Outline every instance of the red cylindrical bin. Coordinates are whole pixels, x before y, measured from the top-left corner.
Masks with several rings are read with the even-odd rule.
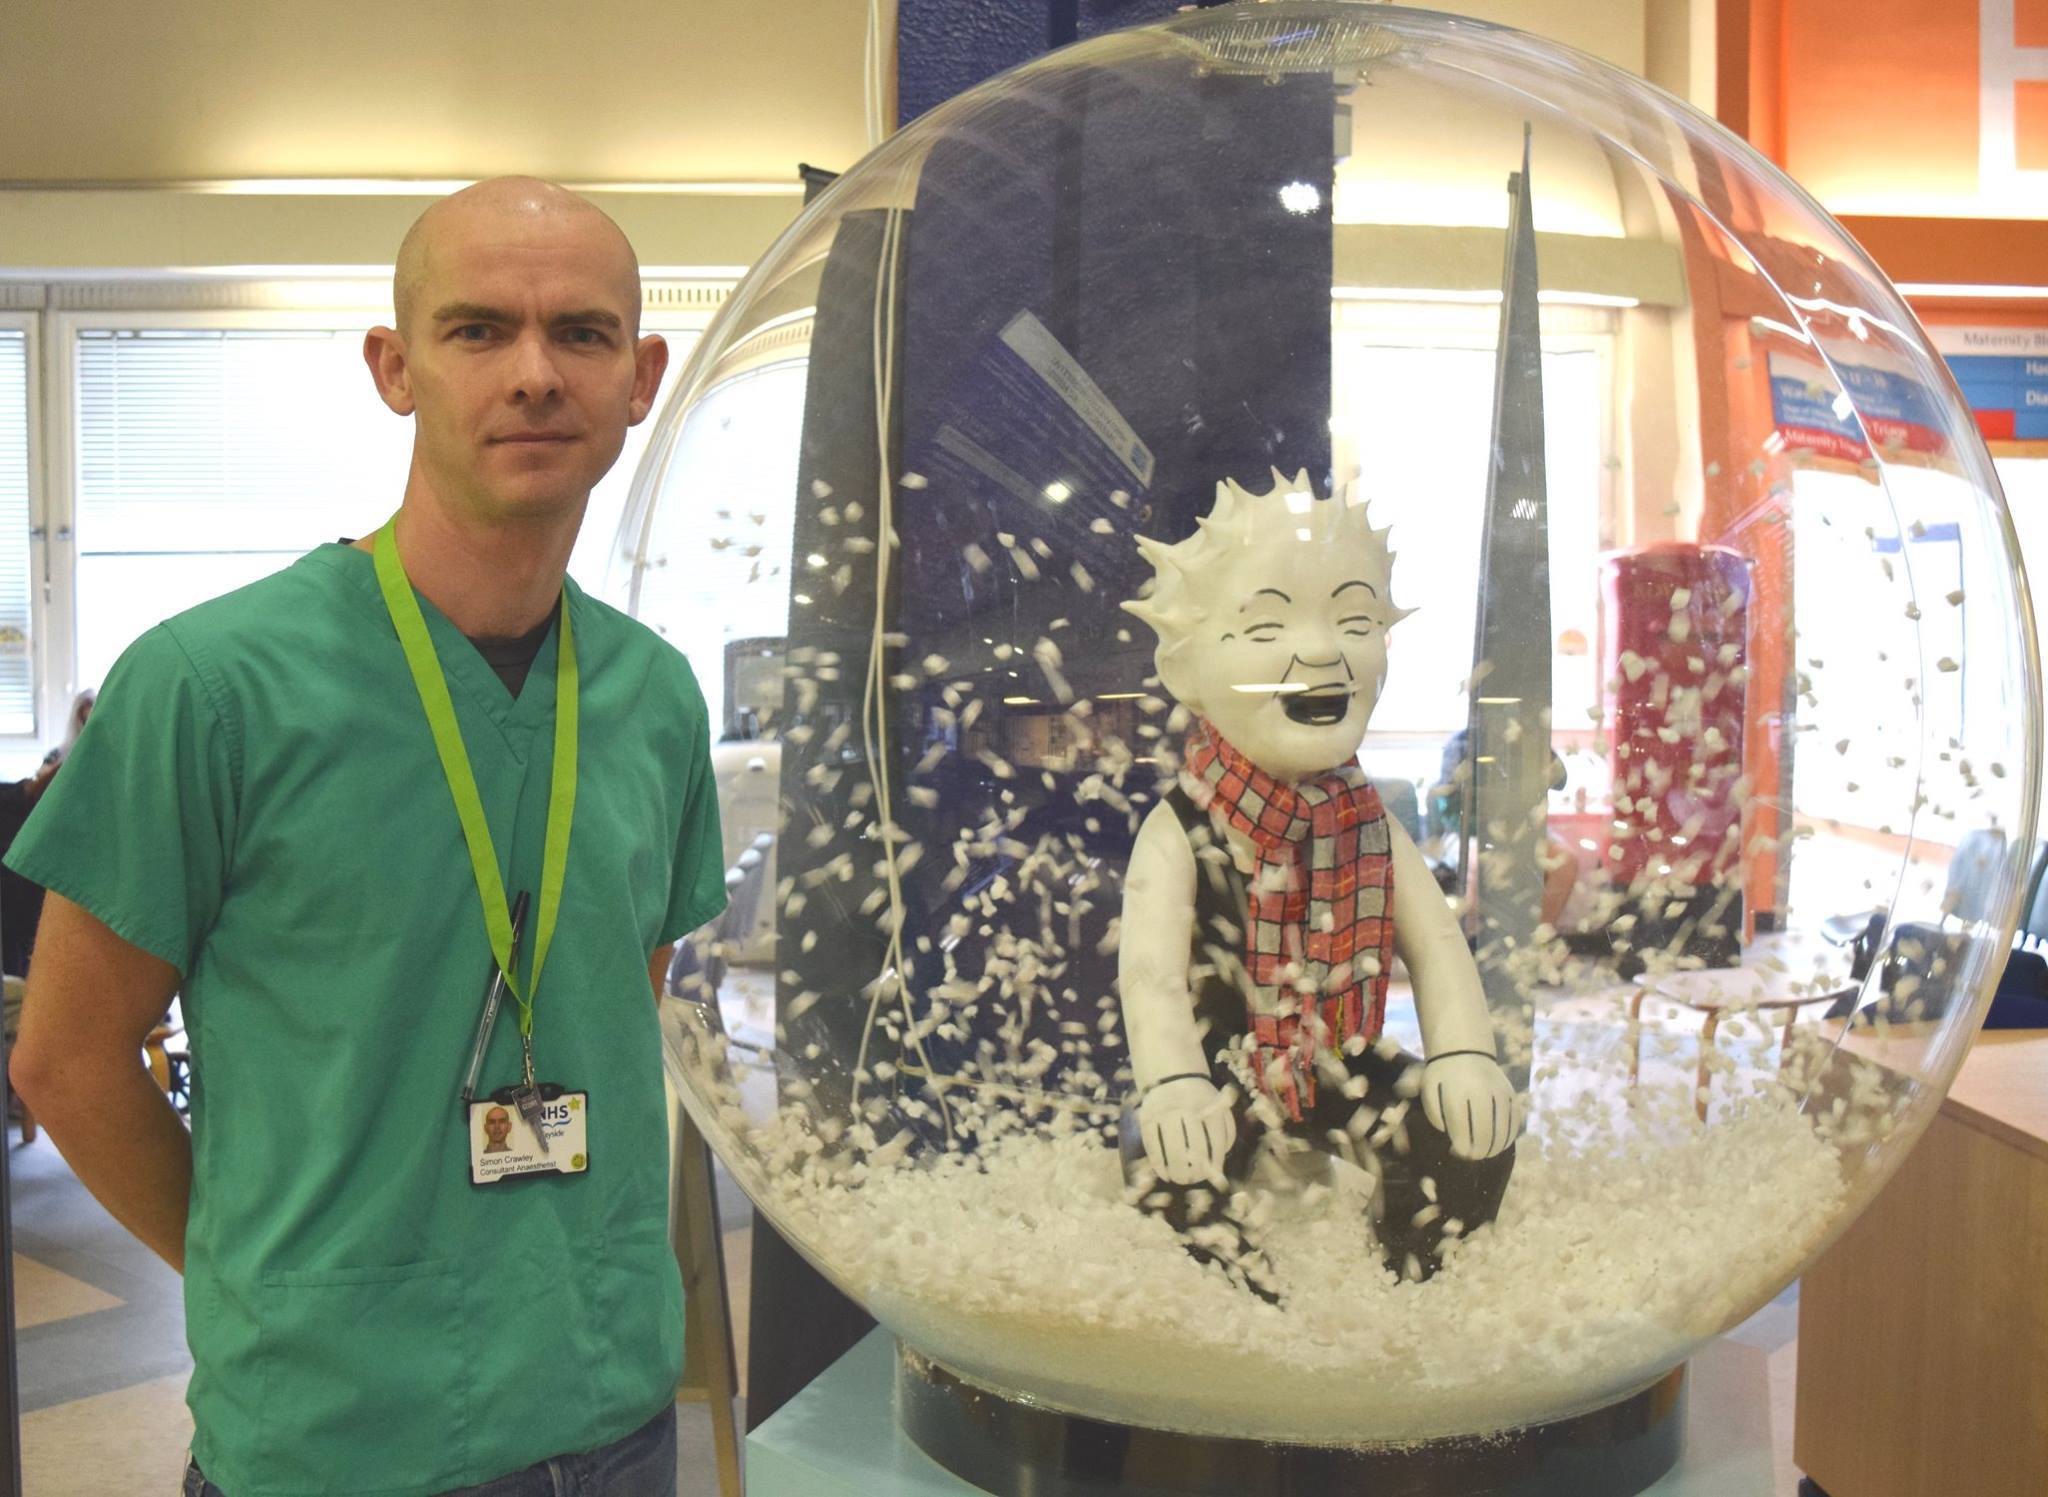
[[[1654,943],[1732,961],[1741,922],[1740,882],[1743,750],[1751,588],[1750,562],[1732,549],[1670,541],[1603,557],[1602,656],[1606,729],[1612,753],[1613,815],[1606,867],[1614,886],[1630,894],[1635,950]]]

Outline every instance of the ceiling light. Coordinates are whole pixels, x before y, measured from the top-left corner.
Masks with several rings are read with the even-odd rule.
[[[442,197],[474,184],[476,178],[342,177],[279,177],[182,180],[157,182],[104,181],[64,183],[68,189],[181,191],[214,195],[301,196],[391,196]],[[749,180],[601,181],[566,182],[561,185],[574,192],[694,196],[801,197],[805,186],[799,179],[784,181]],[[46,187],[50,184],[15,182],[3,185],[22,187]]]
[[[1332,300],[1369,302],[1376,301],[1498,305],[1502,299],[1499,290],[1434,288],[1337,286],[1332,289]],[[1640,306],[1640,298],[1605,293],[1559,290],[1539,290],[1537,299],[1541,305],[1560,305],[1627,309]]]
[[[1305,215],[1315,212],[1322,204],[1322,194],[1313,184],[1294,180],[1280,188],[1279,195],[1282,206],[1290,213]]]
[[[2048,286],[1944,283],[1902,283],[1895,283],[1897,291],[1909,297],[1935,298],[1941,297],[1996,299],[2048,299]]]

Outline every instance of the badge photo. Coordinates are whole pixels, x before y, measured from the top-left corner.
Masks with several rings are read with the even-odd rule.
[[[543,1083],[539,1135],[527,1121],[512,1094],[515,1088],[504,1088],[468,1105],[471,1181],[478,1186],[538,1174],[583,1174],[588,1168],[587,1133],[588,1093]]]

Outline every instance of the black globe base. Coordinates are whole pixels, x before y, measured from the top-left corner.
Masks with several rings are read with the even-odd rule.
[[[897,1416],[909,1437],[941,1467],[995,1497],[1326,1497],[1636,1497],[1676,1465],[1683,1446],[1685,1369],[1681,1365],[1648,1387],[1605,1407],[1561,1420],[1475,1437],[1455,1437],[1397,1445],[1328,1446],[1272,1443],[1178,1433],[1087,1419],[989,1391],[898,1343]]]

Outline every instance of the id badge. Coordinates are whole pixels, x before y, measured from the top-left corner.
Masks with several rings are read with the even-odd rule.
[[[587,1171],[587,1092],[571,1091],[553,1083],[541,1083],[540,1125],[545,1135],[545,1150],[517,1104],[513,1088],[504,1088],[469,1104],[470,1175],[473,1185],[487,1185],[514,1178],[551,1173],[574,1175]]]

